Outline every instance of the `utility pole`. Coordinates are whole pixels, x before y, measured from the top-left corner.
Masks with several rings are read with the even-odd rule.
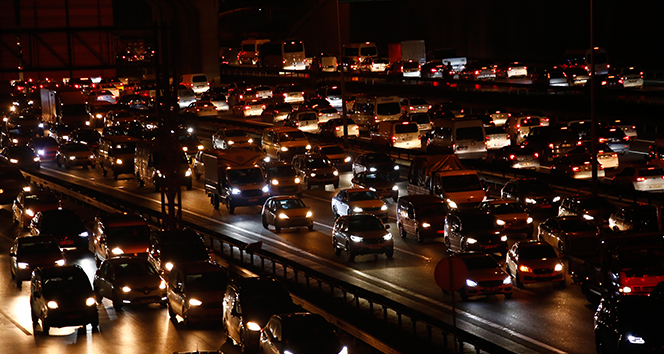
[[[344,148],[349,148],[348,129],[348,122],[346,102],[347,97],[345,92],[344,69],[343,63],[342,61],[341,70],[339,70],[340,82],[339,87],[340,87],[342,102],[342,112],[343,136],[343,140]],[[343,57],[342,49],[341,36],[340,11],[339,0],[336,0],[336,6],[338,41],[339,61],[341,61]],[[339,62],[337,62],[337,68],[339,68]]]
[[[592,174],[592,195],[597,197],[598,179],[598,171],[597,150],[598,146],[597,127],[598,122],[595,111],[595,103],[596,87],[597,83],[595,67],[595,54],[593,21],[594,13],[593,0],[590,0],[590,80],[590,107],[591,129],[591,152]]]

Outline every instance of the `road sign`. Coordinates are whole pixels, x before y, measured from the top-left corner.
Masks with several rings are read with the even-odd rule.
[[[440,260],[436,266],[434,274],[435,281],[442,290],[450,292],[459,290],[465,285],[468,274],[468,269],[465,263],[460,259],[454,256],[450,256]]]

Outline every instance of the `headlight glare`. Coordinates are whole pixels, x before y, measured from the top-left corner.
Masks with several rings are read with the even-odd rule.
[[[475,287],[479,284],[478,283],[470,279],[467,279],[466,282],[466,286],[471,287]]]
[[[56,301],[51,301],[53,300],[49,301],[48,300],[47,307],[50,309],[57,309],[58,307],[58,305]]]
[[[281,213],[278,215],[279,219],[289,219],[288,215],[285,214],[285,213]]]
[[[391,238],[392,240],[392,235],[388,233],[389,234],[384,235],[383,238],[386,241],[390,240]]]
[[[19,269],[27,269],[29,268],[29,264],[25,262],[18,262],[18,264],[17,264]]]
[[[509,285],[513,282],[511,282],[511,278],[512,277],[508,276],[503,280],[503,284],[505,285]]]
[[[555,269],[553,270],[558,272],[563,270],[563,264],[559,264],[561,263],[557,264],[556,264],[554,268]]]
[[[356,242],[362,242],[363,240],[363,238],[358,236],[351,235],[350,238],[351,241]]]
[[[238,195],[242,192],[237,188],[232,188],[231,193],[234,195]]]
[[[398,191],[398,187],[399,186],[395,185],[392,187],[392,191]]]
[[[502,242],[506,242],[508,237],[506,235],[502,235],[500,239]]]
[[[125,293],[127,293],[131,292],[131,288],[128,286],[123,286],[121,290]]]
[[[193,299],[189,299],[189,305],[192,306],[196,307],[202,305],[202,301],[195,299],[191,298]]]
[[[166,262],[164,266],[165,269],[170,272],[173,268],[174,266],[172,262]]]
[[[477,240],[473,238],[468,238],[466,241],[467,244],[473,244],[477,243]]]
[[[359,213],[363,212],[363,209],[360,207],[354,207],[352,211],[355,213]]]
[[[383,211],[388,210],[388,209],[387,205],[382,205],[381,207],[381,211]]]
[[[430,228],[431,226],[431,224],[427,222],[424,222],[421,224],[422,228]]]
[[[252,331],[256,332],[261,330],[261,328],[256,322],[250,321],[247,324],[247,330],[248,328],[251,332]]]
[[[121,248],[117,247],[112,249],[111,253],[115,255],[120,255],[124,253],[124,252]]]
[[[528,217],[527,219],[527,223],[530,224],[533,222],[533,218],[532,217]]]
[[[64,259],[60,259],[55,261],[56,266],[64,266],[66,264],[66,260]]]
[[[309,210],[306,214],[306,217],[309,218],[313,216],[313,213],[310,211]]]
[[[525,198],[525,202],[528,204],[536,204],[536,200],[535,200],[531,198]]]
[[[94,297],[90,297],[86,299],[86,305],[90,307],[93,306],[97,305],[97,302],[95,298]]]

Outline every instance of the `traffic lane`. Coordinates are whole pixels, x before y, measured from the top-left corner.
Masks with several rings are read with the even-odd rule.
[[[407,294],[427,302],[431,306],[442,311],[449,311],[450,298],[443,295],[433,281],[433,270],[438,261],[445,256],[444,246],[438,240],[421,244],[414,240],[395,238],[397,250],[394,259],[389,260],[382,256],[365,256],[354,263],[346,263],[343,256],[340,260],[332,253],[330,233],[317,230],[310,232],[290,232],[278,234],[263,229],[260,223],[260,207],[238,208],[235,215],[230,215],[224,210],[214,210],[202,190],[183,191],[183,202],[186,218],[193,216],[196,222],[219,232],[231,235],[246,242],[264,241],[264,248],[292,258],[295,253],[300,263],[314,267],[323,266],[344,271],[348,275],[380,286],[387,290]],[[541,291],[524,291],[516,290],[513,299],[506,301],[497,295],[458,305],[462,317],[468,317],[471,321],[478,316],[482,319],[480,325],[491,324],[491,328],[508,333],[514,329],[522,338],[571,352],[579,352],[579,342],[586,352],[592,350],[593,343],[584,343],[583,338],[592,338],[592,318],[583,298],[574,286],[562,291],[543,286]],[[143,189],[137,189],[134,181],[114,181],[110,178],[104,178],[100,184],[104,186],[111,186],[115,183],[124,185],[122,190],[135,198],[150,200],[154,206],[158,206],[159,194]],[[417,253],[429,247],[433,256],[426,259],[404,253],[400,249],[413,250]],[[317,215],[331,215],[329,204],[322,203],[312,208]],[[569,294],[569,299],[556,302],[546,296],[550,293]],[[495,308],[489,306],[478,312],[477,303],[491,303],[496,300],[502,305]],[[559,347],[563,338],[569,338],[570,347]],[[510,305],[506,316],[504,305]],[[560,317],[561,311],[567,315]],[[570,325],[570,317],[575,324]],[[568,295],[561,295],[564,300]],[[67,171],[74,174],[78,171]]]

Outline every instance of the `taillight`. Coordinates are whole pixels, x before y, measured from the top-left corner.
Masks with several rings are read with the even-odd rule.
[[[397,137],[395,136],[391,136],[392,143],[396,143]]]
[[[573,166],[572,171],[577,172],[580,170],[579,167],[574,167]]]
[[[377,122],[378,122],[378,117],[376,116],[374,116],[374,121]]]
[[[283,93],[283,97],[287,97],[288,96],[287,93]]]
[[[510,135],[508,134],[507,133],[506,139],[510,139]]]
[[[430,69],[431,73],[436,73],[438,70],[434,68]]]
[[[322,113],[320,112],[319,111],[318,116],[322,116]]]
[[[536,152],[535,151],[534,156],[535,158],[539,158],[539,154]]]
[[[584,143],[581,141],[577,141],[577,144],[575,145],[580,146]]]
[[[611,157],[616,158],[618,157],[618,154],[615,153],[611,155]]]
[[[599,138],[599,142],[602,143],[606,142],[608,139],[606,138]]]
[[[243,95],[241,93],[239,96],[240,101],[241,100],[243,99]]]
[[[248,105],[243,108],[246,110],[252,109],[251,108],[251,106]]]
[[[644,177],[637,177],[636,181],[638,182],[642,182],[646,180],[646,178]]]
[[[623,137],[624,142],[625,141],[629,141],[630,137],[626,135]]]
[[[549,148],[552,149],[554,148],[554,144],[549,144]]]
[[[414,110],[415,109],[412,105],[411,107],[410,105],[409,110]]]
[[[512,160],[513,160],[517,157],[513,154],[511,154],[510,156],[509,154],[509,159]]]
[[[511,113],[506,114],[509,116],[507,117],[511,117]]]
[[[341,127],[337,126],[335,128],[336,131],[340,131],[341,129]]]

